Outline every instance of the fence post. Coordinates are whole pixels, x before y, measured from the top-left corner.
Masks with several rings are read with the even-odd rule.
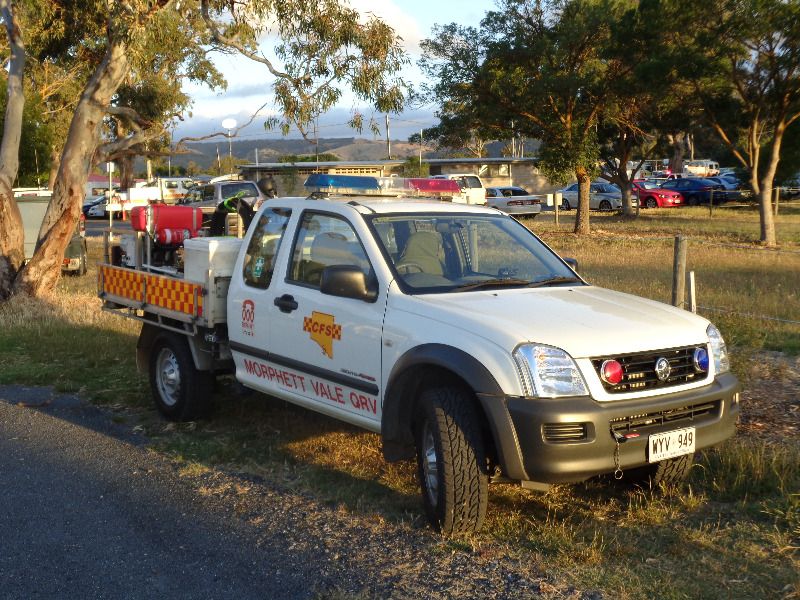
[[[780,193],[780,189],[781,188],[778,187],[774,188],[774,215],[776,216],[778,215],[779,207]]]
[[[680,234],[675,237],[673,271],[672,294],[672,305],[678,307],[682,308],[685,303],[686,262],[687,256],[687,240]]]
[[[690,271],[688,275],[688,293],[689,295],[688,310],[693,313],[697,313],[696,293],[695,282],[695,271]]]
[[[557,192],[553,194],[554,211],[555,217],[555,223],[556,229],[559,229],[559,214],[561,199],[561,194]]]
[[[713,187],[710,191],[709,196],[709,216],[713,218],[713,206],[714,190]]]

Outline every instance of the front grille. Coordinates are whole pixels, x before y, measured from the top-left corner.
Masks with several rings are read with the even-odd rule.
[[[552,443],[570,443],[583,441],[587,439],[587,427],[585,423],[551,423],[543,425],[543,434],[545,441]]]
[[[718,416],[720,409],[720,401],[705,403],[672,409],[616,418],[609,421],[613,432],[622,432],[634,430],[645,430],[666,425],[673,425],[677,427],[687,425],[701,417],[708,415]]]
[[[621,382],[615,385],[601,381],[604,388],[608,393],[613,394],[642,391],[656,388],[677,386],[705,378],[708,373],[696,371],[694,364],[694,352],[699,346],[685,347],[623,355],[592,358],[591,362],[596,372],[600,378],[602,364],[607,360],[615,360],[622,364],[624,373]],[[668,359],[670,366],[670,375],[664,382],[658,379],[655,368],[656,362],[662,357]]]

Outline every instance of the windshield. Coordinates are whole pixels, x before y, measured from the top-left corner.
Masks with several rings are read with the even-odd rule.
[[[501,215],[460,215],[433,213],[427,214],[373,216],[371,221],[379,241],[405,291],[412,293],[436,293],[459,292],[506,287],[540,287],[584,283],[556,255],[526,228],[511,218]]]

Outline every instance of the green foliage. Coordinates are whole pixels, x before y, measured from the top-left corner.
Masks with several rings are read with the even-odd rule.
[[[19,148],[19,167],[16,185],[20,187],[36,187],[47,183],[50,160],[50,148],[53,138],[53,132],[45,114],[45,109],[39,97],[34,94],[28,94],[23,113],[23,120],[21,136],[22,143]],[[7,93],[7,87],[3,84],[0,88],[0,131],[4,124]]]
[[[430,165],[426,161],[421,163],[418,156],[411,156],[402,164],[402,177],[428,177],[430,174]]]
[[[237,5],[227,2],[210,2],[215,22],[207,21],[216,43],[228,48],[237,50],[263,64],[275,79],[272,88],[279,115],[267,122],[269,128],[278,128],[286,134],[293,125],[305,135],[318,116],[336,105],[342,97],[343,85],[347,85],[357,99],[369,103],[379,112],[399,112],[404,104],[407,86],[396,74],[408,62],[394,29],[370,13],[365,18],[356,10],[336,0],[295,0],[278,2],[266,0]],[[268,60],[257,50],[257,40],[276,35],[277,41],[274,50],[280,64]],[[359,130],[363,123],[363,116],[356,110],[351,121]]]

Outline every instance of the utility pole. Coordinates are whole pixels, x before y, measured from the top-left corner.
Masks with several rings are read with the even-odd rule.
[[[386,133],[387,145],[387,159],[391,159],[391,145],[390,136],[389,121],[389,117],[388,112],[385,116]]]
[[[511,154],[512,158],[516,156],[516,139],[514,129],[514,122],[512,119],[511,124]]]
[[[419,159],[419,176],[422,177],[422,164],[423,142],[423,130],[421,127],[420,134]]]

